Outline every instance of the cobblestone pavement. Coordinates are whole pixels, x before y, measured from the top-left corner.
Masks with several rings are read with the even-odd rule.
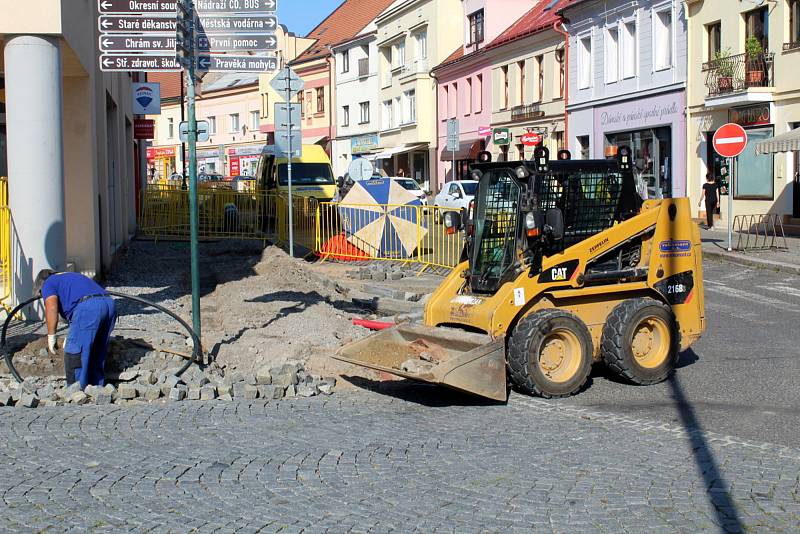
[[[387,386],[381,395],[365,391],[314,399],[271,402],[184,402],[165,406],[9,408],[0,410],[0,454],[1,531],[111,531],[370,532],[404,531],[491,532],[795,532],[800,520],[800,450],[686,430],[680,426],[597,413],[587,408],[513,395],[508,405],[475,405],[471,399],[424,386]]]

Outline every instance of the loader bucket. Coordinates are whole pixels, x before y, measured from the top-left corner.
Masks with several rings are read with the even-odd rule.
[[[384,330],[340,348],[333,357],[338,360],[381,371],[417,381],[444,385],[462,391],[500,401],[507,401],[505,350],[504,338],[494,340],[486,335],[476,334],[448,328],[417,325],[401,325]]]

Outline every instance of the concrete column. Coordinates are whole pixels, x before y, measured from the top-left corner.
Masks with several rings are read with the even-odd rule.
[[[8,148],[9,200],[13,218],[12,255],[12,271],[15,301],[21,301],[31,297],[33,279],[42,268],[62,269],[66,267],[65,208],[62,119],[62,81],[60,44],[57,38],[28,35],[10,37],[4,45]]]

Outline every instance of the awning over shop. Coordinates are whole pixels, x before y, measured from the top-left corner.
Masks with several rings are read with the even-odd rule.
[[[764,155],[794,151],[800,151],[800,127],[789,132],[779,135],[756,144],[756,153]]]
[[[303,138],[303,144],[310,145],[315,144],[319,144],[323,141],[326,141],[328,138],[328,136],[317,136],[313,137]]]
[[[395,155],[407,152],[410,152],[425,146],[427,146],[423,144],[418,144],[414,145],[403,145],[384,150],[380,152],[375,154],[371,154],[362,156],[369,161],[385,159],[390,159]]]
[[[482,149],[481,140],[476,140],[474,141],[464,141],[460,142],[459,149],[455,151],[455,160],[477,160],[478,154]],[[440,160],[444,162],[453,160],[454,158],[453,152],[445,149],[441,152]]]

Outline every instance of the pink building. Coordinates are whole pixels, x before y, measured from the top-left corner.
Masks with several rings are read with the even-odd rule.
[[[438,159],[436,178],[431,184],[437,192],[444,183],[456,179],[468,179],[468,165],[480,151],[485,149],[488,138],[480,135],[482,127],[488,129],[492,121],[492,92],[491,55],[486,53],[484,46],[497,38],[505,30],[536,4],[536,0],[491,0],[491,9],[487,9],[489,0],[463,0],[464,44],[433,70],[433,74],[437,81],[438,105]],[[459,148],[455,152],[447,150],[447,128],[449,119],[459,119]]]

